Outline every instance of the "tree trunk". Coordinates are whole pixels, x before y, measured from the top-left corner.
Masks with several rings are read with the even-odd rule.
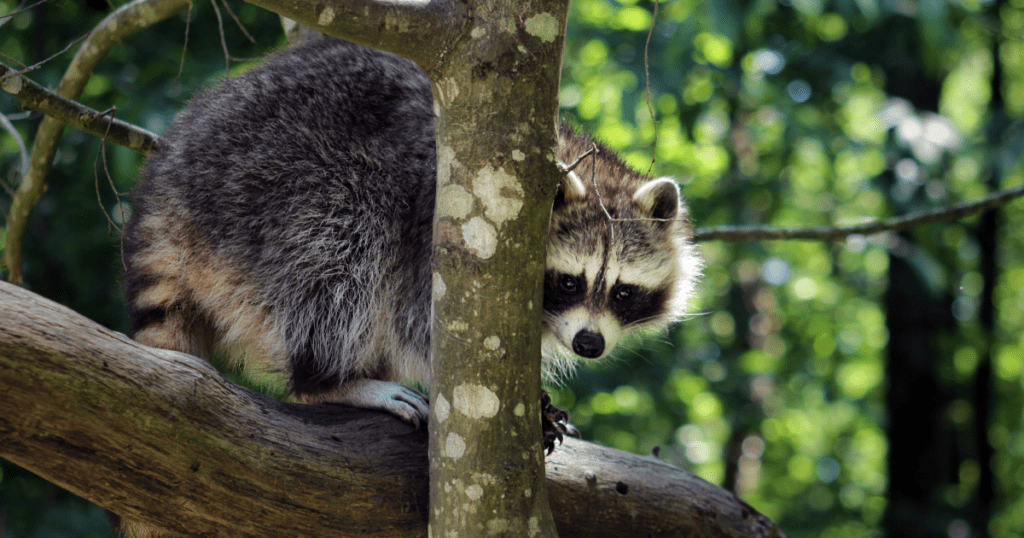
[[[431,376],[431,535],[436,536],[554,536],[555,531],[545,487],[540,412],[540,333],[548,224],[559,172],[552,157],[557,116],[557,94],[568,3],[557,0],[524,13],[510,5],[492,4],[485,16],[474,19],[471,34],[478,38],[458,42],[448,54],[449,62],[432,76],[435,100],[439,179],[434,241],[434,310]]]
[[[953,455],[950,432],[942,416],[950,400],[936,376],[934,358],[936,354],[934,342],[940,332],[949,328],[948,310],[931,295],[921,277],[908,260],[893,254],[890,258],[889,287],[886,297],[889,338],[887,370],[887,393],[889,453],[888,457],[889,497],[884,524],[888,537],[916,537],[937,536],[947,529],[950,517],[936,501],[935,493],[948,484],[957,464]]]

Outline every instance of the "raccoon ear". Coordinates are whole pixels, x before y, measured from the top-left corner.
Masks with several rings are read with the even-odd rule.
[[[674,220],[678,214],[680,201],[679,187],[676,181],[670,177],[661,177],[650,181],[643,185],[635,192],[633,199],[651,218],[669,220]]]
[[[574,203],[584,200],[586,196],[586,188],[582,181],[574,171],[568,171],[560,182],[557,189],[554,204],[555,210],[568,203]]]

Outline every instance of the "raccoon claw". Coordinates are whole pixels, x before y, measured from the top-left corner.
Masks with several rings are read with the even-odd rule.
[[[387,408],[386,410],[419,428],[421,424],[426,424],[429,413],[429,401],[427,396],[419,391],[406,386],[395,383],[398,387],[391,397],[394,402],[401,402],[401,404],[393,403],[391,405],[400,409],[395,409],[391,407]]]
[[[542,389],[541,404],[543,439],[546,454],[551,454],[555,448],[556,439],[560,445],[564,440],[564,436],[567,435],[578,438],[580,437],[579,431],[568,422],[570,417],[568,412],[551,404],[551,399],[549,393]]]
[[[555,450],[557,440],[558,444],[563,444],[565,435],[578,438],[580,437],[579,431],[575,427],[568,423],[564,422],[549,422],[546,416],[543,421],[544,448],[548,456]]]

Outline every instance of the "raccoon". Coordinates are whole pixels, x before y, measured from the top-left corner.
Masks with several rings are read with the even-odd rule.
[[[431,87],[427,78],[412,61],[336,39],[311,39],[194,98],[173,123],[148,162],[134,196],[134,212],[123,237],[126,290],[134,338],[142,344],[180,351],[208,359],[216,352],[250,373],[280,373],[296,401],[341,403],[384,410],[416,424],[428,417],[426,397],[396,381],[426,379],[429,373],[432,226],[434,214],[436,166]],[[662,326],[684,314],[701,267],[676,182],[670,178],[650,179],[628,168],[611,152],[563,123],[558,129],[558,160],[577,164],[562,180],[553,208],[544,287],[545,374],[552,379],[571,372],[575,357],[604,358],[625,336],[645,327]]]

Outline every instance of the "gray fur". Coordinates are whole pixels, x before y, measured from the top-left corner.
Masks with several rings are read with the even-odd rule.
[[[361,377],[395,378],[424,372],[421,364],[382,364],[377,349],[401,349],[403,356],[426,357],[429,345],[429,272],[430,241],[433,212],[435,156],[429,82],[412,62],[337,40],[317,40],[281,54],[268,63],[195,98],[162,139],[161,149],[152,157],[136,195],[136,216],[125,232],[129,301],[139,276],[132,261],[147,239],[138,236],[136,224],[153,213],[168,213],[192,225],[202,243],[218,257],[256,283],[260,295],[252,306],[269,306],[288,349],[316,373],[309,379],[292,380],[299,393],[317,392],[306,388]],[[382,332],[392,341],[375,343],[372,314],[384,308],[392,325]],[[229,322],[212,319],[214,333],[223,332]],[[206,314],[217,319],[231,313],[217,312]]]

